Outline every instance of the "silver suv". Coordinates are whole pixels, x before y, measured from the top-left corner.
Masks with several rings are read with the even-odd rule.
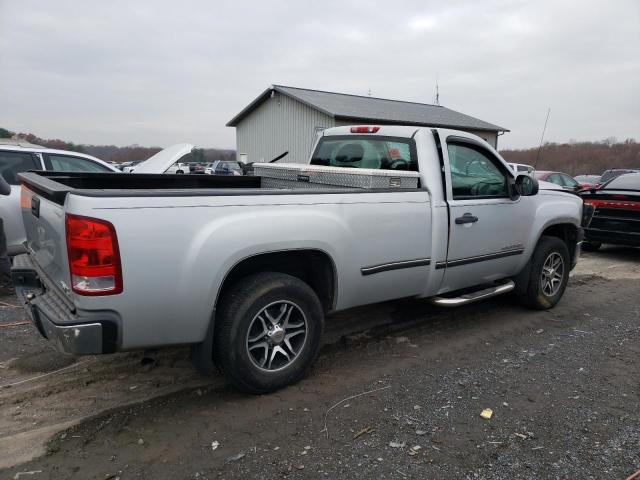
[[[70,151],[51,149],[19,140],[1,140],[0,145],[0,173],[11,186],[11,195],[0,198],[0,217],[3,218],[9,256],[24,252],[23,244],[26,238],[20,208],[20,186],[17,177],[17,173],[33,170],[42,170],[62,172],[119,172],[116,168],[103,161],[89,155]]]

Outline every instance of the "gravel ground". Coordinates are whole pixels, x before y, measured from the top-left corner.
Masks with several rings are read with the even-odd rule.
[[[310,376],[298,384],[271,395],[255,397],[239,395],[218,378],[195,385],[187,382],[170,394],[154,390],[141,404],[124,400],[111,410],[86,411],[73,426],[56,434],[43,456],[0,472],[0,478],[12,478],[20,472],[36,472],[22,479],[193,478],[407,478],[472,479],[625,478],[640,468],[640,255],[638,250],[610,248],[583,258],[560,305],[549,312],[526,311],[505,297],[454,310],[437,309],[422,301],[398,301],[343,313],[329,321],[330,340]],[[22,361],[43,346],[39,340],[20,343],[16,335],[9,354],[1,353],[13,363]],[[101,388],[79,387],[79,395],[110,395],[109,383],[98,383]],[[161,355],[158,367],[147,374],[152,379],[158,370],[169,369],[178,353]],[[0,396],[0,407],[9,411],[22,403],[18,392],[10,401]],[[139,356],[121,356],[117,364],[138,365]],[[490,419],[480,417],[484,408],[494,411]],[[190,375],[188,366],[170,372]],[[91,381],[91,371],[78,377]],[[122,375],[115,366],[115,379]]]

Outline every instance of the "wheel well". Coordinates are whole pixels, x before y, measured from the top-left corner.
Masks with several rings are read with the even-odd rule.
[[[578,234],[578,228],[572,224],[556,224],[548,227],[542,232],[541,236],[550,236],[559,238],[565,243],[569,251],[570,259],[574,257],[574,256]]]
[[[254,273],[265,272],[275,272],[284,273],[299,278],[310,286],[318,296],[325,312],[332,310],[334,306],[336,279],[335,265],[327,253],[317,250],[292,250],[288,251],[272,252],[252,256],[245,259],[236,264],[226,276],[220,289],[216,302],[216,305],[225,294],[227,289],[242,278]]]

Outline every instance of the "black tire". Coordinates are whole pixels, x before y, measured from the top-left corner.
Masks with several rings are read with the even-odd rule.
[[[177,174],[183,174],[185,173],[181,170],[177,170],[176,173]]]
[[[599,242],[594,242],[584,241],[582,244],[582,249],[587,252],[593,252],[599,250],[603,243]]]
[[[543,236],[539,241],[533,254],[528,264],[516,280],[516,291],[521,302],[526,306],[533,309],[544,310],[554,307],[561,298],[567,286],[570,269],[570,258],[568,248],[562,240],[556,237]],[[559,255],[562,261],[562,277],[557,287],[544,287],[543,282],[543,267],[552,254]]]
[[[225,293],[216,317],[213,352],[216,363],[230,383],[243,392],[254,394],[262,394],[272,392],[298,381],[304,377],[315,360],[319,350],[324,324],[324,315],[322,306],[316,294],[306,283],[295,277],[280,273],[266,272],[251,275],[240,280]],[[264,316],[265,308],[277,313],[283,305],[292,305],[292,309],[288,316],[297,316],[297,321],[305,322],[306,333],[303,340],[297,337],[290,341],[289,346],[284,346],[281,334],[279,344],[293,357],[289,364],[287,358],[278,352],[278,360],[286,365],[279,368],[271,363],[274,359],[269,352],[269,347],[273,350],[272,337],[267,338],[272,331],[258,341],[272,345],[262,350],[260,348],[249,351],[250,333],[256,333],[255,327],[267,324],[274,329],[278,327],[268,322],[259,323],[260,316]],[[259,364],[263,355],[272,359],[261,368]],[[289,347],[294,341],[299,341],[297,353]]]

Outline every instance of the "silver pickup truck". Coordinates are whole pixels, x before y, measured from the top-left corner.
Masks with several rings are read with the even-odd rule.
[[[517,175],[490,145],[473,135],[459,131],[401,126],[328,128],[318,139],[308,164],[256,165],[256,176],[233,176],[31,172],[20,174],[22,186],[21,204],[27,236],[27,254],[16,257],[12,276],[39,331],[62,350],[74,354],[95,354],[180,344],[191,344],[194,363],[204,373],[218,366],[233,385],[246,392],[266,393],[297,381],[309,370],[319,350],[325,314],[357,306],[405,297],[426,298],[441,306],[456,306],[511,291],[528,307],[547,310],[560,300],[579,254],[582,238],[583,202],[576,194],[542,187],[530,175]],[[165,155],[165,170],[176,158]]]

